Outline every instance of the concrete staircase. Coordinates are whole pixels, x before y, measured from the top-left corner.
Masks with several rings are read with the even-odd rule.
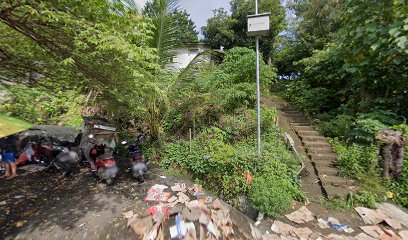
[[[312,125],[310,120],[302,113],[287,103],[279,99],[272,99],[273,105],[279,109],[280,117],[284,117],[301,142],[306,152],[307,156],[311,162],[314,169],[308,169],[316,174],[324,195],[329,198],[347,198],[350,192],[357,190],[356,183],[352,180],[341,177],[338,174],[338,170],[336,167],[337,156],[324,136]]]

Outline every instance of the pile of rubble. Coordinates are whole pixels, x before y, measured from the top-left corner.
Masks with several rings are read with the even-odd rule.
[[[338,219],[331,217],[327,219],[318,218],[304,206],[298,210],[285,216],[292,224],[287,224],[278,220],[274,221],[271,230],[276,234],[270,234],[269,239],[311,239],[316,240],[320,239],[341,240],[373,240],[377,239],[384,240],[408,240],[408,230],[404,229],[404,226],[408,228],[408,214],[393,205],[384,203],[380,205],[375,210],[362,207],[355,208],[355,210],[367,225],[359,226],[360,233],[356,235],[356,230],[346,225],[341,223]],[[321,229],[332,229],[337,232],[326,235],[313,231],[307,227],[298,227],[306,223],[310,226],[316,226]]]
[[[128,219],[128,225],[137,236],[141,239],[147,240],[180,239],[240,239],[253,239],[253,236],[247,236],[231,221],[230,210],[224,203],[217,199],[215,201],[203,191],[201,185],[194,184],[191,188],[187,188],[185,184],[177,184],[171,187],[172,192],[166,190],[167,186],[157,184],[150,188],[145,198],[145,202],[156,202],[158,204],[147,209],[144,215],[134,215],[132,211],[124,213],[124,217]],[[254,228],[253,235],[260,235]]]

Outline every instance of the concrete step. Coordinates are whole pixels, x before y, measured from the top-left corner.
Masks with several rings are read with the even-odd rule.
[[[326,141],[326,138],[322,136],[305,136],[301,138],[303,139],[302,140],[305,142],[313,142],[322,141]]]
[[[331,154],[315,153],[309,153],[310,158],[314,161],[322,160],[329,161],[337,161],[337,156],[335,154]]]
[[[347,198],[351,192],[353,192],[354,191],[348,188],[332,186],[326,186],[325,188],[324,186],[324,191],[328,198],[336,198],[347,199]]]
[[[297,131],[297,133],[302,139],[303,141],[303,137],[310,136],[321,136],[320,132],[316,131]]]
[[[304,126],[311,126],[311,124],[307,122],[307,123],[302,122],[304,123],[302,123],[294,122],[289,124],[293,127]]]
[[[295,129],[297,131],[315,131],[315,128],[312,126],[296,126]]]
[[[338,169],[334,167],[318,165],[315,165],[315,167],[317,171],[319,176],[322,175],[333,176],[337,176],[338,174]]]
[[[314,153],[327,154],[334,153],[331,147],[306,147],[307,152],[310,153]]]
[[[303,144],[307,147],[330,147],[332,146],[328,143],[324,141],[303,141]]]
[[[343,187],[347,186],[351,186],[355,185],[355,181],[338,176],[327,176],[325,177],[319,176],[321,181],[324,188],[328,185],[337,186],[343,186]]]
[[[336,164],[336,161],[330,160],[314,160],[313,163],[315,168],[321,167],[322,168],[335,168]]]
[[[303,115],[300,111],[294,110],[287,110],[283,111],[284,114],[291,115],[302,115],[303,117]]]

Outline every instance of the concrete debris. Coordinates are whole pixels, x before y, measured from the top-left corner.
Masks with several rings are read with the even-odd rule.
[[[271,229],[272,231],[278,234],[280,234],[284,236],[291,236],[291,234],[295,228],[295,227],[292,226],[284,223],[278,220],[277,220],[272,224]]]
[[[387,229],[384,229],[384,232],[380,235],[378,239],[383,240],[401,240],[401,239],[396,233],[391,230]]]
[[[280,239],[279,235],[275,234],[265,234],[264,233],[263,238],[262,240],[280,240]]]
[[[370,236],[364,233],[361,233],[357,235],[354,237],[356,240],[377,240],[377,239]]]
[[[310,235],[314,234],[313,233],[313,231],[306,227],[304,228],[295,228],[293,231],[297,237],[301,240],[306,240],[310,239]]]
[[[324,239],[333,240],[351,240],[351,238],[347,236],[343,235],[331,234],[327,236],[328,237]]]
[[[379,209],[386,213],[389,216],[386,218],[391,218],[397,220],[403,225],[406,227],[408,227],[408,213],[407,213],[396,206],[392,204],[386,203],[381,203],[383,204],[378,204],[376,205],[378,209]]]
[[[378,239],[380,235],[384,233],[384,232],[380,227],[376,226],[361,226],[360,228],[363,232],[372,237]]]
[[[377,224],[383,221],[388,218],[389,218],[384,212],[383,210],[379,209],[375,210],[362,207],[356,207],[355,209],[360,216],[366,224]]]
[[[263,240],[262,233],[256,228],[251,224],[250,225],[252,237],[252,239],[257,240]]]
[[[311,221],[315,219],[314,214],[310,211],[304,206],[298,210],[287,215],[284,215],[291,221],[300,224],[305,223]]]
[[[394,229],[398,229],[397,230],[402,228],[402,226],[400,222],[398,220],[390,218],[388,218],[383,221],[389,226]]]
[[[402,239],[403,240],[408,240],[408,230],[402,230],[404,231],[400,231],[399,234],[399,235]]]

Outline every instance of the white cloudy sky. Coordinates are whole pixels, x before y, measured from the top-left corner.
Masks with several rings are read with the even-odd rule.
[[[230,0],[180,0],[181,4],[181,8],[186,9],[189,14],[190,14],[192,19],[195,23],[198,31],[200,31],[202,26],[205,26],[207,19],[213,16],[212,10],[222,7],[227,10],[231,9],[230,8],[229,3]],[[149,0],[136,0],[139,6],[143,6]]]

